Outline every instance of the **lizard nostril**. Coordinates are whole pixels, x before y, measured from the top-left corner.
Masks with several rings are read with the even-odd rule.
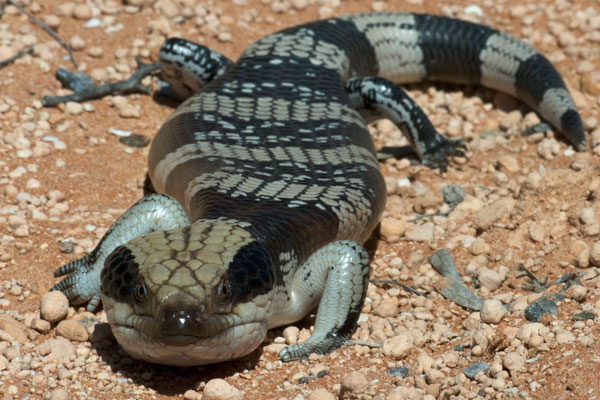
[[[161,332],[164,337],[178,337],[195,336],[200,331],[200,327],[204,320],[202,316],[202,311],[199,309],[186,309],[182,310],[165,310],[161,319]]]

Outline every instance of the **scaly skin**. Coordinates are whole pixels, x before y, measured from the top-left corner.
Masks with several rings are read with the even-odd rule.
[[[280,359],[288,361],[334,350],[354,333],[364,300],[369,272],[369,258],[362,245],[377,225],[385,204],[385,186],[365,122],[384,117],[392,120],[408,136],[417,156],[428,166],[445,169],[449,158],[462,153],[463,144],[445,139],[437,133],[423,111],[395,84],[407,82],[438,81],[479,84],[518,96],[562,132],[578,150],[586,148],[581,119],[557,70],[534,48],[506,34],[484,26],[448,18],[416,14],[361,14],[309,23],[270,35],[250,46],[235,63],[214,51],[180,39],[169,39],[160,51],[163,71],[177,97],[186,99],[163,125],[154,140],[149,155],[149,176],[156,192],[137,203],[118,220],[90,256],[57,270],[57,275],[71,274],[56,286],[77,304],[90,301],[89,308],[96,307],[100,295],[117,340],[132,356],[152,362],[175,365],[197,365],[239,358],[257,348],[270,328],[298,321],[319,304],[314,332],[306,342],[282,350]]]

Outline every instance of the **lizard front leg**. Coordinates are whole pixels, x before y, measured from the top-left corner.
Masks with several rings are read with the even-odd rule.
[[[286,347],[278,355],[285,362],[305,358],[312,353],[326,354],[341,346],[355,332],[359,316],[365,299],[370,269],[368,253],[358,243],[344,240],[331,243],[323,247],[311,255],[308,259],[295,273],[288,292],[289,301],[280,314],[290,318],[298,319],[307,314],[320,301],[313,334],[305,342]]]
[[[114,249],[134,238],[155,231],[160,231],[189,225],[190,221],[183,207],[173,197],[162,194],[152,194],[141,199],[116,220],[100,241],[93,251],[85,256],[60,267],[54,273],[54,277],[67,276],[50,289],[63,291],[72,304],[77,305],[87,303],[87,310],[92,311],[96,309],[100,301],[101,272],[104,267],[104,262]]]

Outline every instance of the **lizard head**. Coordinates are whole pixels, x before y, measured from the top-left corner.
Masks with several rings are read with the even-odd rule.
[[[162,232],[154,232],[138,238],[116,248],[106,259],[102,273],[102,300],[115,337],[121,346],[133,357],[151,362],[179,366],[208,364],[243,356],[256,349],[266,336],[269,304],[272,300],[276,280],[271,259],[260,243],[245,229],[219,222],[210,221]]]

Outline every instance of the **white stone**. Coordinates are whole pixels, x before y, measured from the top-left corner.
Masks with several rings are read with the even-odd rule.
[[[41,305],[40,314],[43,319],[52,323],[57,322],[63,319],[67,316],[68,310],[68,300],[64,294],[60,291],[52,291],[45,294],[41,297]]]
[[[502,320],[506,314],[506,310],[503,304],[499,300],[491,298],[493,299],[487,299],[483,301],[482,307],[480,311],[481,320],[486,323],[494,324],[498,324]]]

